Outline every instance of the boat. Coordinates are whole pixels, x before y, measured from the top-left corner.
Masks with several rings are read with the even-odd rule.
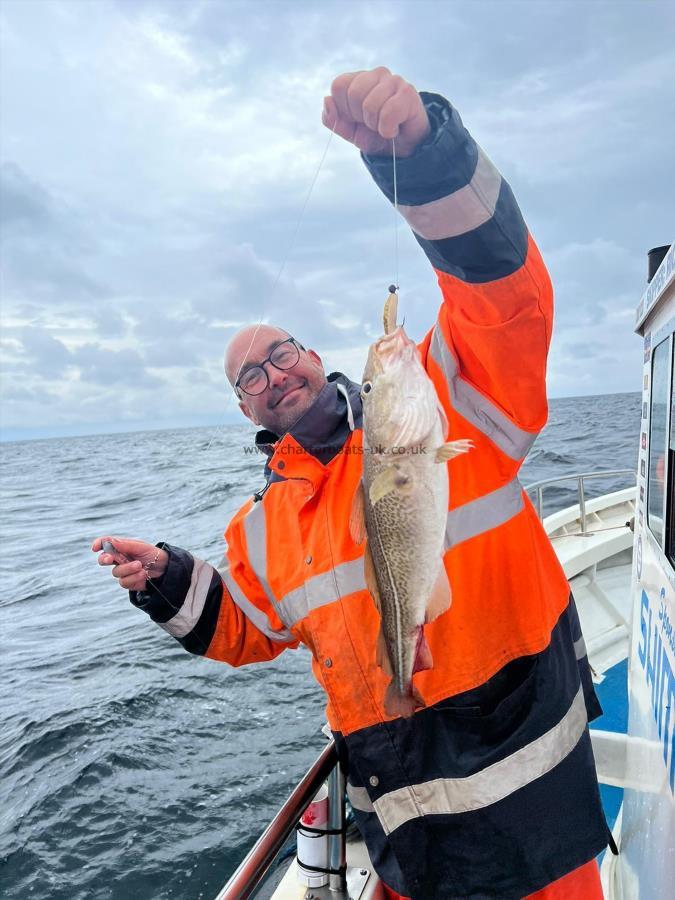
[[[591,724],[591,736],[604,810],[618,853],[604,852],[601,859],[601,877],[606,900],[665,900],[675,883],[675,520],[675,248],[674,244],[649,251],[649,284],[637,308],[636,331],[643,337],[644,363],[638,469],[565,474],[526,487],[567,576],[576,601],[588,657],[604,715]],[[348,791],[330,734],[317,759],[215,900],[244,900],[252,896],[283,900],[347,900],[379,900],[383,891],[364,844],[347,817]],[[545,494],[551,488],[570,481],[576,484],[577,503],[544,517]],[[328,820],[320,830],[304,824],[301,817],[327,778],[328,784]],[[297,859],[318,838],[326,841],[326,874],[309,869],[307,856]],[[589,488],[595,479],[611,477],[624,480],[623,488],[589,499]],[[287,843],[299,826],[298,849]],[[285,865],[274,864],[285,847]]]

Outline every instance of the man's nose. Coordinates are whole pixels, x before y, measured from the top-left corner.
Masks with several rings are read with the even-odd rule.
[[[269,385],[270,389],[282,386],[285,382],[287,378],[287,372],[286,372],[275,367],[269,360],[265,365],[266,373],[267,371]]]

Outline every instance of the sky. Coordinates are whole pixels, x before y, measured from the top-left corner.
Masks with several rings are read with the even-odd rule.
[[[319,122],[323,98],[337,74],[385,65],[421,89],[442,93],[458,108],[465,124],[509,181],[552,274],[557,315],[547,374],[551,398],[640,390],[641,342],[633,332],[635,310],[646,284],[646,250],[673,240],[675,200],[675,5],[667,0],[531,2],[371,2],[99,0],[4,0],[0,5],[0,191],[1,421],[4,439],[243,422],[223,373],[223,348],[238,326],[263,320],[279,324],[320,354],[327,368],[360,380],[368,344],[378,335],[387,286],[395,277],[395,220],[392,208],[375,187],[354,148],[334,136],[325,154],[329,134]],[[433,323],[441,294],[428,263],[402,220],[398,229],[400,306],[409,335],[419,340]]]

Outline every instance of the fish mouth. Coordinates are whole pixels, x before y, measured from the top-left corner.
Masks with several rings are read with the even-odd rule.
[[[376,343],[374,347],[375,355],[384,368],[410,358],[414,353],[416,349],[416,344],[408,336],[405,332],[402,326],[398,326],[393,332],[380,338]]]

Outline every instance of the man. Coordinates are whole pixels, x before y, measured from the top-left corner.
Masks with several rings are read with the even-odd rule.
[[[552,294],[548,275],[509,188],[464,128],[456,111],[439,95],[423,94],[384,68],[338,76],[324,105],[323,123],[360,149],[368,170],[388,198],[393,199],[391,140],[396,139],[398,204],[436,271],[443,298],[437,322],[418,348],[449,421],[449,438],[471,438],[475,449],[452,462],[445,562],[453,592],[453,607],[425,628],[435,667],[413,676],[426,705],[409,718],[389,718],[383,708],[388,678],[375,662],[379,618],[363,579],[363,547],[355,543],[348,530],[351,503],[361,477],[361,407],[359,387],[338,373],[326,379],[319,357],[278,327],[250,327],[236,335],[228,349],[225,368],[247,418],[264,427],[257,440],[268,451],[266,487],[240,510],[226,530],[227,566],[219,571],[175,547],[115,539],[116,546],[133,562],[115,565],[113,572],[137,604],[192,652],[237,665],[270,659],[301,641],[313,652],[313,672],[328,694],[328,719],[348,774],[348,794],[375,868],[392,891],[415,898],[602,898],[595,856],[606,846],[608,834],[599,798],[587,722],[599,713],[579,625],[567,581],[534,511],[517,481],[518,468],[546,419],[545,368],[552,323]],[[145,584],[147,574],[156,579],[160,592]],[[99,563],[111,566],[116,560],[104,552]]]

